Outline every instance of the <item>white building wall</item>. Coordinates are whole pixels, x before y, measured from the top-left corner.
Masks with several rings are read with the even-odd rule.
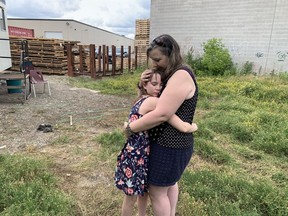
[[[58,39],[61,32],[64,40],[76,41],[80,41],[80,44],[84,44],[86,45],[91,44],[95,44],[96,46],[103,45],[112,46],[110,45],[120,46],[122,45],[126,47],[131,46],[133,49],[134,45],[134,40],[99,28],[89,25],[73,20],[67,20],[45,19],[20,19],[8,18],[8,26],[13,26],[25,28],[34,29],[35,37],[40,38],[45,38],[45,32],[55,32]]]
[[[236,0],[151,0],[150,35],[151,40],[155,37],[164,33],[171,34],[179,43],[184,54],[193,46],[195,56],[202,53],[202,43],[212,38],[222,38],[224,44],[229,50],[234,62],[241,66],[247,61],[254,62],[254,70],[261,74],[273,71],[288,71],[288,0],[244,0],[240,1]]]

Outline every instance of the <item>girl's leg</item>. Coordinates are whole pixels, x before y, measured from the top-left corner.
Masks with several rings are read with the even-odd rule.
[[[170,202],[171,211],[170,214],[171,216],[175,216],[176,212],[176,206],[178,201],[178,197],[179,191],[178,184],[176,183],[168,189],[168,195]]]
[[[146,215],[146,211],[148,202],[148,193],[144,193],[144,196],[138,196],[138,216],[144,216]]]
[[[125,195],[125,196],[122,206],[121,216],[132,216],[134,205],[137,198],[137,196],[131,196]]]
[[[149,185],[149,194],[151,201],[154,214],[154,216],[170,216],[170,212],[171,208],[170,201],[168,195],[168,191],[170,187],[166,187],[151,185]]]

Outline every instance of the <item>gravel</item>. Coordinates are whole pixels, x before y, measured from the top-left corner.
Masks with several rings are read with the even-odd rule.
[[[51,98],[48,94],[48,90],[44,94],[42,86],[37,86],[36,90],[37,94],[36,99],[32,94],[25,103],[21,103],[23,96],[21,93],[8,94],[6,90],[1,90],[0,93],[0,153],[5,151],[12,153],[23,150],[31,147],[36,148],[40,148],[46,145],[54,139],[60,131],[56,130],[46,133],[36,129],[42,124],[49,124],[54,128],[60,125],[70,125],[72,119],[72,124],[78,123],[89,127],[86,122],[79,122],[79,119],[97,117],[97,115],[109,115],[110,110],[117,109],[127,109],[131,104],[131,100],[120,97],[100,94],[99,92],[83,88],[76,88],[69,85],[67,76],[49,75],[44,75],[44,78],[49,81],[51,90]]]

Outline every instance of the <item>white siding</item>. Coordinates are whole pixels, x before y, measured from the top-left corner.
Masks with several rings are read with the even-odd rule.
[[[110,46],[113,45],[118,46],[122,45],[126,47],[127,46],[134,46],[134,40],[102,29],[73,20],[36,19],[20,19],[8,18],[8,26],[13,26],[25,28],[34,29],[35,37],[38,38],[45,38],[45,32],[55,32],[62,33],[64,40],[76,41],[80,41],[81,44],[94,44],[97,46],[102,45],[106,45]]]
[[[288,71],[288,0],[183,0],[151,0],[150,37],[151,39],[163,33],[171,34],[179,43],[185,54],[193,46],[195,56],[202,53],[202,44],[213,37],[222,38],[225,45],[229,50],[234,62],[241,65],[247,61],[253,62],[255,66],[254,70],[260,73],[269,73],[272,71]]]

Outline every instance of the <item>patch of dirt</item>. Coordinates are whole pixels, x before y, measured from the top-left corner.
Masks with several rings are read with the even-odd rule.
[[[132,103],[132,99],[115,96],[103,95],[96,91],[92,91],[84,88],[76,88],[69,85],[68,76],[47,75],[43,77],[49,81],[52,95],[48,96],[48,91],[42,93],[43,89],[41,85],[36,88],[37,96],[35,99],[33,95],[23,104],[21,102],[22,98],[21,93],[11,94],[1,90],[0,95],[0,153],[6,153],[13,154],[18,153],[27,154],[34,157],[45,158],[52,162],[52,170],[59,179],[59,186],[68,194],[72,196],[77,201],[78,211],[77,215],[115,215],[115,209],[120,210],[121,203],[116,201],[118,195],[114,196],[111,201],[111,194],[115,193],[115,189],[113,183],[113,168],[108,166],[106,161],[101,161],[97,155],[101,146],[95,141],[95,137],[101,133],[111,131],[116,128],[121,128],[121,126],[126,119]],[[53,128],[53,132],[46,132],[36,130],[40,124],[51,124]],[[110,160],[116,160],[116,155],[112,155]],[[103,210],[96,209],[101,205]],[[111,205],[114,207],[110,211]]]
[[[0,146],[6,146],[9,152],[13,152],[25,149],[28,146],[33,146],[37,148],[41,148],[51,142],[51,140],[61,134],[61,130],[56,129],[60,127],[70,127],[72,117],[72,127],[88,127],[82,130],[87,134],[92,133],[97,133],[105,128],[105,124],[99,125],[92,127],[96,120],[100,120],[106,117],[115,115],[122,110],[128,110],[131,103],[130,99],[115,96],[103,95],[98,92],[83,88],[76,88],[69,85],[67,76],[44,76],[50,83],[52,93],[51,97],[46,93],[42,94],[43,90],[42,86],[36,86],[36,99],[32,94],[24,104],[20,103],[23,97],[20,93],[7,94],[6,92],[0,92],[0,118],[1,122],[0,129]],[[50,133],[44,133],[37,130],[38,126],[43,123],[52,125],[54,132]]]

